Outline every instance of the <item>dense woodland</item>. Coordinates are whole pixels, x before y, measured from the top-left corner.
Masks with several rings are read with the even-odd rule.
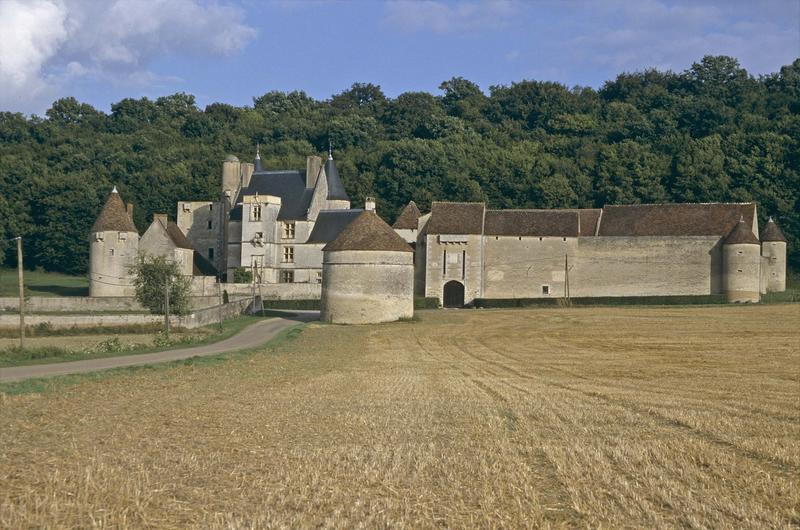
[[[771,75],[754,78],[732,58],[707,56],[684,72],[647,71],[621,74],[598,90],[529,80],[489,88],[488,95],[467,79],[454,78],[440,84],[441,93],[410,92],[388,99],[377,85],[359,83],[323,102],[300,92],[267,92],[243,108],[217,102],[200,111],[192,95],[181,93],[156,99],[126,99],[113,104],[109,115],[69,97],[54,102],[44,118],[0,112],[0,240],[21,234],[25,239],[26,267],[80,274],[88,267],[88,231],[114,183],[127,201],[135,203],[135,223],[144,231],[154,211],[175,213],[177,199],[217,199],[222,161],[228,152],[250,161],[259,142],[265,168],[304,168],[306,154],[324,154],[331,139],[339,171],[356,206],[369,194],[378,197],[379,213],[390,222],[411,198],[424,210],[432,200],[485,200],[494,208],[598,207],[606,204],[672,202],[757,201],[762,222],[772,214],[789,238],[791,260],[796,269],[800,264],[800,59]],[[6,265],[15,263],[13,244],[3,242]]]

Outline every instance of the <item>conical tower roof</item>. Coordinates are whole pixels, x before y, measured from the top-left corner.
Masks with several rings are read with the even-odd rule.
[[[781,230],[773,220],[771,217],[770,217],[764,228],[761,233],[760,238],[762,242],[785,242],[787,241],[785,236]]]
[[[327,199],[330,200],[341,200],[350,201],[350,199],[339,176],[332,154],[330,152],[328,158],[325,164],[325,172],[327,179],[328,192]]]
[[[759,239],[753,234],[752,230],[742,218],[734,227],[723,242],[725,245],[740,244],[752,244],[759,245]]]
[[[126,207],[115,187],[114,187],[94,224],[91,229],[92,233],[107,231],[132,232],[138,233],[138,230],[127,212]]]
[[[373,211],[365,210],[341,231],[335,240],[325,246],[323,251],[342,251],[357,250],[374,251],[413,252],[412,248],[386,223]]]
[[[260,145],[258,145],[256,155],[254,161],[254,172],[259,172],[263,171],[263,168],[260,155]]]
[[[398,229],[417,229],[419,217],[421,216],[421,212],[413,200],[412,199],[404,208],[393,225],[393,228]]]

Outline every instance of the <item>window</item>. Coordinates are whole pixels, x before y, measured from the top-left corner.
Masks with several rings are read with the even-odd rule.
[[[295,236],[295,222],[283,222],[283,239],[293,239]]]
[[[209,248],[208,251],[208,258],[209,260],[213,260],[214,258],[214,248]]]
[[[322,283],[322,271],[317,271],[316,274],[316,283]]]
[[[568,238],[564,237],[561,239],[565,242],[568,240],[566,239]]]
[[[549,295],[550,293],[550,286],[548,285],[542,285],[541,287],[543,296],[544,295]]]
[[[257,205],[253,205],[251,212],[251,220],[254,221],[260,221],[261,219],[261,205],[259,204],[255,204]]]
[[[283,248],[283,262],[288,263],[293,263],[294,261],[294,247],[290,247],[288,246]]]
[[[127,233],[123,232],[119,232],[118,234],[118,238],[120,241],[124,241],[127,240]]]
[[[294,271],[281,271],[280,274],[280,282],[283,283],[293,283],[294,281]]]
[[[186,212],[191,212],[191,205],[187,203],[183,203],[182,206],[183,211]]]
[[[110,255],[113,256],[115,255],[115,249],[111,248],[113,249],[110,249]]]
[[[209,206],[209,211],[213,211],[213,203],[210,203]]]
[[[211,230],[213,227],[212,220],[208,220],[207,223],[207,229]]]

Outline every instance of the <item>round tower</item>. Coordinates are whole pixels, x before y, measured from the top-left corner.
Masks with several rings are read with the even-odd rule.
[[[759,241],[744,219],[740,219],[723,242],[723,289],[729,302],[743,303],[748,302],[758,303],[760,299],[760,281],[761,275],[760,268],[761,262]]]
[[[118,296],[133,296],[135,292],[132,276],[129,269],[135,262],[139,246],[139,235],[127,209],[115,186],[90,232],[90,267],[89,272],[90,296],[95,297]]]
[[[764,275],[766,292],[783,292],[786,288],[786,265],[787,241],[783,233],[771,217],[770,217],[760,235],[762,262],[765,268]]]
[[[414,278],[413,253],[411,247],[372,211],[363,211],[330,243],[323,248],[323,267],[321,305],[321,320],[332,323],[357,324],[387,322],[413,317],[413,300]]]

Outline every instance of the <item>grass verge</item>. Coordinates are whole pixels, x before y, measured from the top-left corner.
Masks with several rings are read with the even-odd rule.
[[[238,333],[246,326],[277,315],[272,314],[259,316],[244,316],[224,322],[221,332],[217,324],[199,329],[208,333],[204,336],[200,335],[194,335],[179,337],[171,343],[128,349],[120,349],[106,341],[99,344],[100,348],[81,351],[73,351],[55,346],[48,346],[37,348],[26,348],[22,350],[16,348],[0,351],[0,367],[8,367],[73,361],[159,352],[192,346],[201,346],[215,343],[228,338]],[[160,326],[156,331],[160,331]]]
[[[206,356],[198,356],[180,360],[111,369],[79,374],[74,374],[42,378],[34,378],[12,383],[0,383],[0,394],[13,395],[54,392],[64,388],[88,381],[99,381],[112,377],[141,372],[153,372],[162,371],[182,366],[192,366],[199,367],[215,365],[231,360],[242,358],[258,352],[271,353],[278,348],[295,339],[301,334],[307,324],[301,323],[282,331],[261,346],[227,352]]]
[[[49,297],[62,296],[89,296],[89,285],[88,278],[84,276],[72,276],[64,274],[38,270],[34,271],[24,270],[25,296],[45,296]],[[0,297],[18,296],[18,284],[17,269],[0,268]]]

